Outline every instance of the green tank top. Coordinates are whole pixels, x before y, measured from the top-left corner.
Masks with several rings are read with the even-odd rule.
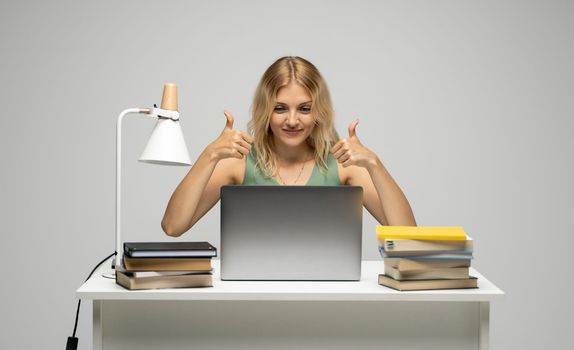
[[[315,163],[311,175],[305,186],[337,186],[341,185],[339,178],[337,163],[335,158],[330,153],[327,159],[327,170],[326,174],[323,174]],[[247,155],[243,185],[281,185],[272,177],[266,177],[256,165],[256,160],[253,148],[252,151]]]

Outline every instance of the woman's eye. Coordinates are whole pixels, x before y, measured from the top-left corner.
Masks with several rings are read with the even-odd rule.
[[[274,108],[274,112],[278,113],[282,113],[286,111],[286,108],[282,106],[277,106]]]
[[[302,113],[307,114],[311,112],[311,107],[307,106],[302,106],[304,107],[300,107],[299,110]]]

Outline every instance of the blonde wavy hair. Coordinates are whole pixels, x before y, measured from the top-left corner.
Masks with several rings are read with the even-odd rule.
[[[254,144],[256,151],[256,165],[265,176],[274,176],[277,172],[278,162],[274,147],[273,136],[270,126],[270,119],[274,109],[278,90],[292,82],[296,82],[308,92],[312,99],[311,112],[315,125],[314,129],[307,142],[314,152],[315,162],[324,175],[327,171],[327,158],[333,145],[339,140],[339,136],[334,126],[334,113],[328,88],[325,81],[316,67],[308,61],[300,57],[288,56],[278,59],[265,71],[255,91],[252,107],[252,117],[248,124],[248,131],[254,138]]]

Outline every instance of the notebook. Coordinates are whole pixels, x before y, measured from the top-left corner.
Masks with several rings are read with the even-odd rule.
[[[217,256],[217,249],[207,242],[126,242],[124,245],[124,256],[131,258],[207,258]]]
[[[223,186],[221,190],[221,233],[220,258],[222,280],[328,280],[355,281],[360,279],[361,270],[362,218],[362,188],[355,186]]]

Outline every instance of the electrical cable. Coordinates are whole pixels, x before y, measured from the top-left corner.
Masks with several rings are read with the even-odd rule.
[[[79,315],[81,303],[81,299],[79,299],[78,302],[73,333],[73,335],[67,339],[66,350],[76,350],[77,348],[78,342],[78,338],[75,337],[77,329]],[[88,281],[95,271],[106,261],[117,254],[117,252],[114,252],[105,258],[96,265],[93,269],[88,276],[85,281]]]

